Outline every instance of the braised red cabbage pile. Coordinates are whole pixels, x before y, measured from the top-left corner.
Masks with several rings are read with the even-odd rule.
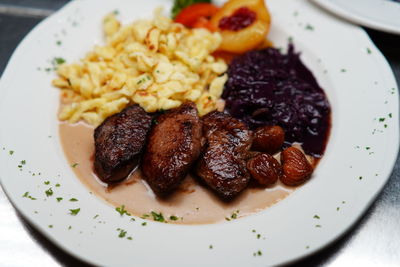
[[[278,49],[272,48],[248,52],[235,58],[231,63],[228,70],[228,79],[222,96],[226,101],[226,111],[235,117],[247,123],[252,129],[264,125],[280,125],[286,132],[285,147],[294,142],[301,142],[306,153],[320,158],[324,151],[330,128],[330,105],[323,90],[321,89],[313,75],[301,61],[299,54],[294,52],[293,46],[289,45],[288,54],[282,54]]]

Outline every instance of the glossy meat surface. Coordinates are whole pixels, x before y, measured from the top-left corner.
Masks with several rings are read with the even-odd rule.
[[[95,156],[94,167],[98,176],[103,182],[110,183],[117,182],[127,177],[132,170],[139,164],[140,155],[145,144],[147,135],[151,125],[151,116],[146,113],[139,105],[134,105],[126,108],[120,112],[109,117],[99,126],[95,130],[94,134],[95,146]]]
[[[159,196],[164,196],[176,189],[188,173],[191,167],[200,154],[201,150],[202,130],[202,123],[199,117],[195,104],[190,102],[159,116],[157,122],[150,131],[148,141],[142,163],[142,170],[146,180],[154,192]]]
[[[250,176],[246,168],[246,162],[251,144],[251,132],[245,124],[225,113],[214,111],[203,117],[203,132],[206,139],[206,143],[204,152],[197,166],[197,175],[201,178],[224,199],[230,200],[246,188],[250,179]]]

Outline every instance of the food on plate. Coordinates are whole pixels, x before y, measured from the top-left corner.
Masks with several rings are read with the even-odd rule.
[[[202,131],[202,123],[199,117],[196,105],[192,102],[183,104],[179,107],[159,116],[149,134],[147,143],[141,166],[145,179],[156,194],[160,196],[166,195],[176,189],[187,175],[192,165],[199,156],[201,151]]]
[[[248,186],[250,176],[246,168],[246,161],[251,144],[251,133],[246,124],[232,117],[225,113],[214,111],[203,117],[204,136],[206,139],[205,149],[198,163],[196,174],[219,195],[225,199],[231,199],[236,196]]]
[[[178,14],[184,9],[189,6],[194,5],[198,3],[211,3],[211,0],[174,0],[174,2],[173,6],[171,10],[171,16],[174,20]]]
[[[299,53],[295,53],[293,44],[289,44],[287,55],[272,47],[263,48],[270,25],[270,16],[263,0],[229,0],[220,8],[208,1],[193,0],[175,0],[175,20],[162,16],[159,9],[152,20],[140,20],[123,27],[114,14],[107,15],[103,25],[106,41],[105,46],[96,46],[80,63],[60,65],[57,71],[59,77],[52,81],[54,85],[62,89],[59,119],[72,124],[82,120],[91,126],[85,136],[89,136],[94,126],[100,125],[94,130],[94,170],[100,180],[110,185],[107,200],[122,205],[129,198],[133,214],[152,212],[154,207],[170,211],[176,205],[182,207],[185,198],[189,205],[204,204],[208,210],[219,210],[226,216],[226,207],[234,208],[241,207],[249,212],[258,210],[257,201],[265,207],[278,201],[291,192],[290,187],[298,186],[310,179],[317,160],[322,157],[330,131],[330,104],[310,70],[301,62]],[[191,209],[175,209],[182,215],[196,217]],[[229,66],[220,54],[227,53],[234,57]],[[132,201],[131,194],[144,202]],[[85,152],[93,149],[91,142]],[[239,210],[230,208],[237,216]],[[85,172],[92,174],[91,168]],[[208,216],[205,212],[203,222]],[[87,165],[93,164],[87,159]]]
[[[115,183],[125,178],[138,166],[141,154],[145,144],[146,137],[151,125],[151,116],[146,113],[139,105],[133,105],[126,108],[122,111],[109,117],[99,126],[94,130],[95,149],[94,168],[98,176],[103,182],[110,183]]]
[[[222,42],[218,50],[221,50],[236,53],[242,53],[254,49],[266,40],[265,39],[270,27],[270,15],[268,10],[265,5],[264,0],[232,0],[227,2],[211,17],[211,25],[221,33],[222,38]]]
[[[153,112],[175,108],[188,100],[196,103],[199,113],[203,115],[217,108],[217,101],[222,93],[223,85],[227,78],[225,73],[228,65],[221,59],[216,58],[211,54],[220,46],[221,38],[219,32],[212,33],[205,29],[189,29],[156,12],[154,20],[139,20],[123,27],[112,13],[104,19],[104,28],[106,40],[106,44],[102,46],[96,45],[80,63],[66,64],[60,65],[57,70],[58,78],[53,81],[53,85],[62,89],[62,100],[64,104],[59,115],[60,120],[74,123],[83,120],[92,125],[97,126],[106,118],[132,104],[138,104],[148,112]]]
[[[253,179],[254,179],[261,185],[266,186],[275,184],[282,175],[282,168],[279,162],[272,156],[266,153],[262,153],[250,159],[247,163],[247,167]]]
[[[210,3],[197,3],[184,8],[175,18],[175,22],[180,23],[190,28],[205,28],[213,32],[217,30],[211,23],[209,19],[218,11],[218,7]]]
[[[273,48],[251,51],[237,57],[230,63],[228,71],[228,78],[224,88],[223,97],[226,102],[225,110],[234,117],[243,121],[252,129],[267,125],[278,125],[284,129],[285,135],[285,148],[296,142],[301,143],[306,154],[319,158],[323,155],[329,133],[330,123],[330,106],[325,94],[310,71],[301,61],[298,53],[294,52],[293,45],[289,45],[288,54],[283,54],[277,49]]]
[[[284,130],[279,126],[276,125],[272,126],[266,126],[258,127],[254,132],[253,142],[252,145],[252,149],[257,151],[266,152],[270,154],[274,154],[278,152],[281,148],[283,144],[285,139],[285,135]]]
[[[301,184],[308,180],[313,172],[313,168],[302,151],[294,147],[289,147],[282,151],[280,156],[282,165],[283,174],[280,178],[283,183],[289,186],[296,186]]]

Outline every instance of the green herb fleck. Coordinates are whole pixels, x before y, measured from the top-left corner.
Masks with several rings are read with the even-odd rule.
[[[306,246],[306,249],[309,249],[310,247],[311,246]]]
[[[317,215],[313,215],[315,216],[312,218],[319,219],[321,218]]]
[[[256,238],[257,236],[257,239],[260,239],[261,235],[259,234],[257,234]]]
[[[359,176],[359,180],[362,180],[364,178],[361,176]]]
[[[213,249],[213,245],[209,245],[209,249]]]
[[[70,226],[69,225],[68,230],[72,229],[72,226]]]
[[[339,211],[340,209],[340,207],[337,207],[336,210]]]
[[[384,128],[387,128],[389,126],[386,124],[384,124]]]
[[[53,225],[48,225],[49,228],[53,228]]]
[[[370,147],[365,147],[366,150],[370,150]]]
[[[151,216],[148,214],[143,214],[141,217],[143,219],[148,218]]]
[[[58,197],[55,199],[59,202],[64,199],[62,197]]]
[[[385,121],[385,118],[381,117],[383,118],[379,118],[379,122],[381,122]]]
[[[54,65],[60,65],[65,63],[66,61],[66,60],[60,57],[55,57],[52,62]]]
[[[80,164],[77,163],[75,163],[70,166],[73,168],[74,168]]]
[[[154,221],[163,222],[165,222],[165,220],[162,213],[160,212],[161,213],[157,213],[153,211],[151,211],[151,215],[152,215]]]
[[[124,205],[120,205],[122,206],[116,208],[115,210],[122,216],[125,214],[128,216],[131,216],[131,214],[126,211],[128,210],[125,210],[125,206]]]
[[[69,209],[70,213],[70,214],[75,216],[76,215],[80,212],[80,208],[76,208],[78,209]]]
[[[20,163],[23,165],[27,164],[26,163],[25,159],[24,161],[23,159]]]
[[[178,220],[178,217],[174,215],[171,215],[169,218],[169,219],[174,221]]]
[[[62,43],[59,39],[57,42],[56,40],[56,45],[61,46]]]
[[[257,230],[253,229],[252,232],[255,233],[256,231]]]
[[[49,188],[49,189],[45,191],[46,196],[48,197],[53,195],[53,193],[52,188]]]
[[[119,228],[116,230],[120,232],[118,236],[120,238],[122,238],[126,236],[127,233],[128,232],[122,229]]]
[[[231,219],[227,217],[225,217],[226,222],[227,221],[230,221]]]
[[[388,114],[389,118],[392,118],[392,113],[390,113]]]
[[[71,198],[72,199],[68,199],[70,200],[68,201],[75,202],[79,200],[75,198]]]
[[[37,199],[33,197],[28,193],[30,192],[25,192],[22,197],[32,199],[30,200],[35,200]]]
[[[60,187],[60,184],[58,183],[54,186],[56,187]]]
[[[147,225],[147,222],[144,222],[140,225],[145,226]]]
[[[12,151],[11,149],[9,152],[9,155],[13,155],[14,153],[13,149]]]
[[[372,52],[370,48],[366,48],[367,53],[369,54],[373,53]]]
[[[50,183],[50,181],[45,181],[44,183],[45,185],[49,185]]]
[[[134,239],[130,236],[126,238],[129,240],[131,240]]]
[[[113,13],[115,15],[119,15],[119,10],[114,10]]]
[[[342,73],[346,72],[346,69],[341,69],[341,72],[344,72]]]
[[[307,24],[305,28],[307,30],[313,31],[314,29],[314,27],[312,25],[308,24]]]
[[[318,224],[314,226],[317,228],[321,228],[321,225]]]
[[[158,120],[157,119],[153,119],[153,124],[155,125],[159,124]]]

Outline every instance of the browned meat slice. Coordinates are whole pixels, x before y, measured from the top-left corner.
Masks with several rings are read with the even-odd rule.
[[[95,130],[94,134],[95,146],[95,156],[94,167],[97,174],[101,180],[107,183],[117,182],[127,177],[132,170],[139,164],[140,155],[146,141],[146,137],[151,125],[151,116],[146,113],[139,105],[134,105],[124,109],[120,112],[109,117],[99,126]]]
[[[145,152],[142,163],[142,170],[145,178],[154,192],[160,196],[164,196],[176,189],[181,182],[186,176],[190,169],[193,163],[198,157],[201,151],[202,129],[202,123],[198,116],[197,108],[194,103],[187,103],[162,115],[157,118],[157,123],[150,132]]]
[[[245,124],[225,113],[214,111],[203,117],[203,132],[206,139],[206,147],[204,153],[197,166],[197,174],[213,189],[224,199],[231,199],[240,193],[249,184],[250,176],[246,168],[246,162],[251,144],[251,132]]]

